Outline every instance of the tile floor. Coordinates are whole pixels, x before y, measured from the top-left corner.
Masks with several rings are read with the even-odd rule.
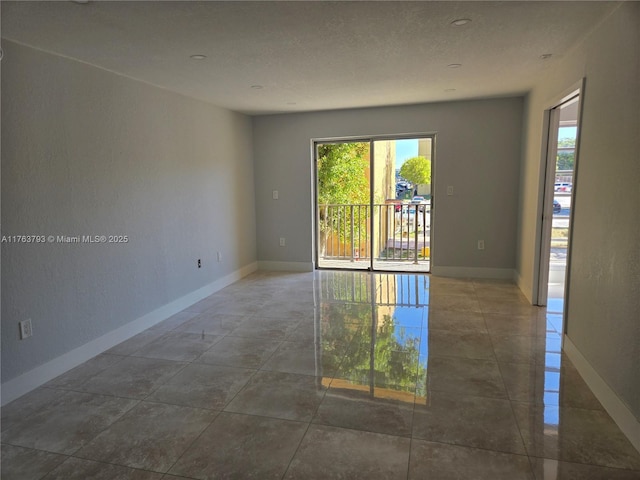
[[[515,286],[506,283],[439,278],[421,274],[378,274],[326,271],[311,273],[255,273],[89,361],[2,408],[2,479],[269,479],[489,479],[493,480],[640,479],[640,456],[608,416],[560,348],[560,316],[529,305]]]

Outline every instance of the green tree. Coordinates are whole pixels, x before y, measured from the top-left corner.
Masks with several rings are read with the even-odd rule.
[[[318,200],[320,204],[344,204],[367,203],[369,199],[369,183],[366,173],[369,167],[369,143],[341,143],[339,144],[323,144],[318,147],[318,162],[317,166],[318,182]]]
[[[574,162],[575,156],[574,152],[566,152],[558,152],[557,156],[556,169],[559,170],[574,170]]]
[[[400,176],[404,178],[408,181],[414,184],[431,184],[431,162],[426,158],[422,156],[417,156],[407,159],[402,165],[400,171]]]
[[[559,139],[558,142],[558,147],[575,147],[575,143],[576,139],[575,138],[565,137],[566,138]]]

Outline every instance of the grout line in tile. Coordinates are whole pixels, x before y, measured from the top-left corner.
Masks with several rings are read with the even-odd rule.
[[[316,417],[318,411],[322,403],[326,397],[327,392],[329,387],[325,388],[325,389],[321,399],[315,409],[308,422],[307,423],[307,427],[290,459],[285,470],[284,471],[281,479],[284,479],[291,466],[292,462],[299,450],[302,443],[306,437],[315,417]]]
[[[67,461],[71,458],[77,459],[100,464],[129,469],[135,472],[139,471],[146,472],[163,475],[163,479],[166,472],[162,472],[143,468],[133,467],[123,464],[121,464],[99,460],[82,457],[76,456],[75,453],[71,455],[70,454],[69,458],[56,467],[57,468]],[[53,471],[52,469],[51,471],[41,478],[46,478],[47,475]]]
[[[218,411],[214,417],[201,431],[194,439],[182,452],[165,472],[163,472],[166,476],[171,470],[189,450],[202,436],[207,429],[210,428],[217,419],[222,411]]]

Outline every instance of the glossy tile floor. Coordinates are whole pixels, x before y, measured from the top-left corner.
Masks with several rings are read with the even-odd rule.
[[[2,479],[280,479],[545,479],[640,479],[640,456],[612,421],[560,349],[561,317],[529,305],[515,286],[504,283],[440,278],[422,274],[379,274],[327,271],[296,274],[257,272],[46,384],[2,409]]]

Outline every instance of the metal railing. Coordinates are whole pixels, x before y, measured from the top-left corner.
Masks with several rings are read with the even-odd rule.
[[[430,203],[418,204],[398,204],[390,203],[369,205],[365,204],[320,204],[318,213],[320,236],[319,255],[321,260],[331,260],[370,261],[372,256],[377,261],[412,261],[417,264],[420,260],[428,260],[430,255]]]

